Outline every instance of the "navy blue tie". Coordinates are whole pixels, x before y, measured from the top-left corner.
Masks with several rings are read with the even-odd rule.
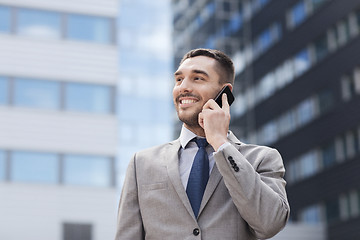
[[[208,156],[205,149],[208,144],[205,138],[196,138],[195,141],[199,148],[195,156],[189,177],[187,186],[186,191],[194,213],[196,218],[198,215],[199,209],[209,176],[209,161]]]

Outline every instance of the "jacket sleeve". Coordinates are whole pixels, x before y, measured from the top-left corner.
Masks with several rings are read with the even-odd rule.
[[[271,237],[278,233],[285,225],[288,219],[290,210],[285,189],[286,181],[283,179],[285,172],[282,159],[277,150],[271,148],[260,146],[254,146],[250,148],[244,148],[244,152],[238,150],[235,146],[228,144],[225,148],[214,154],[217,166],[224,179],[224,182],[242,218],[248,223],[256,237],[262,239]]]
[[[140,210],[138,198],[138,191],[136,174],[136,170],[135,155],[130,162],[128,166],[124,183],[119,203],[118,212],[118,217],[116,235],[115,240],[144,240],[144,232]]]

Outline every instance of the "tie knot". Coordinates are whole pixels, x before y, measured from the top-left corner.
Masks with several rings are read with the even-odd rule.
[[[209,144],[208,143],[205,138],[195,138],[195,141],[197,145],[199,148],[204,147],[205,147]]]

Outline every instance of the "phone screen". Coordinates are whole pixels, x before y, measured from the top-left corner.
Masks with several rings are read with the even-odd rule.
[[[228,102],[229,104],[229,106],[234,102],[235,98],[230,89],[229,86],[225,86],[218,94],[214,99],[219,106],[222,107],[222,94],[225,93],[226,93]]]

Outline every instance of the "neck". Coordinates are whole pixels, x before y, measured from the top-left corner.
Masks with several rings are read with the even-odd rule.
[[[185,127],[192,132],[198,136],[202,137],[206,137],[205,134],[204,129],[198,125],[199,126],[190,126],[186,124],[184,124]]]

